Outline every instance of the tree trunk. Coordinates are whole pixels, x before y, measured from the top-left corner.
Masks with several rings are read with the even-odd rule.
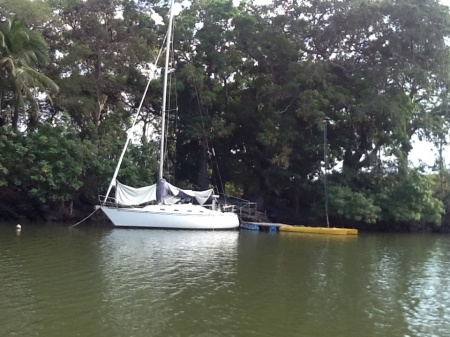
[[[3,108],[3,91],[4,90],[0,89],[0,127],[4,126],[6,123],[6,119],[4,115]]]
[[[14,112],[12,120],[12,129],[15,131],[17,131],[18,127],[18,123],[20,110],[20,106],[18,100],[20,99],[16,98],[15,106],[14,108]]]
[[[295,193],[295,219],[299,219],[300,215],[300,190],[297,186]]]

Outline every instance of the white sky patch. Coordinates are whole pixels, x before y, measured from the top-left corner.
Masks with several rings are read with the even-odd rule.
[[[431,142],[421,141],[415,136],[412,137],[411,144],[413,147],[412,151],[410,152],[409,159],[415,167],[416,167],[423,163],[428,166],[432,166],[435,162],[437,154],[437,150]],[[447,148],[444,155],[446,158],[450,158],[450,152]],[[445,163],[448,164],[450,163]]]
[[[182,10],[189,7],[190,6],[190,2],[188,1],[184,1],[181,3],[174,3],[173,12],[174,10],[174,16],[176,16],[180,14]],[[150,15],[157,25],[160,25],[164,23],[163,19],[159,14],[155,13],[151,13]]]

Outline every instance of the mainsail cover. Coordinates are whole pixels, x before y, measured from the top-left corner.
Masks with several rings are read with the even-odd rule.
[[[202,191],[185,190],[177,187],[168,183],[165,179],[161,179],[158,183],[158,202],[165,204],[173,204],[187,198],[194,198],[198,204],[202,205],[210,198],[213,193],[213,189]]]
[[[116,202],[121,205],[128,206],[134,206],[158,200],[158,202],[168,205],[173,204],[188,198],[192,198],[196,200],[198,204],[202,205],[213,195],[213,189],[202,191],[184,190],[172,185],[163,179],[161,179],[158,184],[137,188],[125,185],[116,180]]]
[[[139,188],[135,188],[122,184],[118,181],[116,181],[116,192],[115,197],[118,204],[127,206],[138,205],[156,200],[156,184]]]

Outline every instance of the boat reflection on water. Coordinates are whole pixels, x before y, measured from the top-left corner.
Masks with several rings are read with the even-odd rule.
[[[163,332],[168,334],[176,322],[173,317],[182,316],[184,321],[190,314],[185,311],[194,311],[198,314],[206,314],[208,309],[203,307],[204,299],[219,292],[226,292],[228,287],[233,286],[236,273],[237,250],[239,231],[179,231],[161,230],[115,229],[102,239],[101,252],[101,263],[105,289],[103,302],[111,316],[107,321],[115,322],[117,331],[128,331],[145,327],[153,331],[148,335],[156,335]],[[142,310],[148,319],[142,320]],[[113,317],[122,317],[120,323]]]
[[[135,229],[113,229],[103,240],[102,246],[107,252],[106,258],[111,262],[119,265],[125,264],[127,269],[130,268],[130,263],[135,266],[153,266],[163,264],[170,261],[172,268],[174,263],[192,264],[192,267],[201,268],[209,262],[217,263],[221,256],[225,255],[229,260],[229,254],[236,254],[238,241],[239,231],[186,231]]]

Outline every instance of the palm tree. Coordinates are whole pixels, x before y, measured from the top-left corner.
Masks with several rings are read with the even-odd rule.
[[[28,106],[30,112],[29,121],[31,126],[37,122],[37,116],[38,106],[34,95],[38,93],[45,93],[50,100],[49,92],[58,92],[58,86],[49,78],[37,70],[41,65],[45,65],[48,61],[48,48],[43,38],[38,32],[31,30],[22,22],[15,19],[0,21],[0,124],[5,122],[4,99],[10,101],[13,108],[11,120],[12,129],[17,130],[19,122],[19,115],[21,111],[25,111]]]

